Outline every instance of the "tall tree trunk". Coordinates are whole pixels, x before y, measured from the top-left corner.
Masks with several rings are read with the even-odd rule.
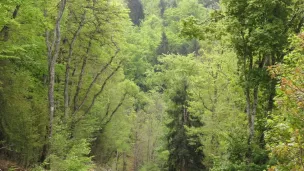
[[[274,98],[276,94],[276,90],[277,80],[273,79],[272,78],[268,91],[270,91],[270,93],[268,99],[267,110],[266,108],[264,118],[268,117],[269,115],[272,111],[274,107]],[[260,146],[261,148],[265,148],[266,143],[265,140],[265,134],[266,128],[263,128],[262,133],[259,140]]]
[[[181,171],[186,171],[186,161],[184,157],[183,157],[181,165],[183,165],[181,167]]]
[[[123,169],[121,170],[126,171],[127,171],[127,167],[126,158],[126,154],[127,153],[123,152]]]
[[[135,140],[133,141],[135,141],[133,149],[134,156],[133,159],[134,157],[133,166],[134,171],[137,171],[138,169],[138,164],[137,166],[138,162],[138,158],[137,154],[138,156],[138,151],[137,147],[138,143],[137,145],[138,135],[137,131],[136,129],[135,136]]]
[[[250,88],[248,87],[247,86],[245,91],[246,95],[246,111],[248,119],[249,129],[250,131],[251,125],[249,124],[253,123],[251,121],[251,103],[250,92]],[[249,136],[248,144],[251,144],[252,134],[251,130]]]
[[[59,54],[61,37],[60,26],[62,18],[66,5],[66,0],[61,0],[60,2],[60,6],[58,11],[58,15],[56,21],[53,40],[54,41],[50,42],[50,36],[49,31],[46,31],[46,40],[48,59],[48,78],[49,76],[48,85],[48,93],[49,113],[49,120],[47,136],[47,141],[44,147],[43,146],[44,151],[43,153],[45,156],[40,157],[44,160],[45,160],[47,155],[49,155],[50,143],[53,133],[53,124],[55,109],[54,89],[55,85],[55,69],[56,61],[58,57]],[[47,13],[45,9],[45,17],[47,17]]]
[[[254,128],[255,122],[255,117],[257,112],[258,100],[258,85],[254,88],[253,97],[253,102],[251,116],[251,123],[250,132],[252,137],[251,137],[252,139],[250,140],[253,140],[255,131],[255,126]]]
[[[218,101],[218,90],[217,83],[218,73],[216,70],[214,75],[212,71],[213,83],[214,88],[213,93],[213,97],[211,98],[212,106],[211,110],[212,114],[211,118],[213,123],[215,123],[216,111],[217,111],[216,108]],[[211,140],[211,144],[213,145],[214,153],[218,151],[219,143],[217,138],[214,133],[213,135],[212,133]]]
[[[258,101],[258,97],[259,85],[256,85],[256,87],[254,87],[253,94],[253,99],[250,98],[250,89],[248,86],[246,89],[246,98],[247,108],[246,110],[248,117],[249,135],[248,142],[249,147],[248,148],[248,155],[249,161],[252,161],[252,146],[251,146],[253,142],[255,133],[255,118],[257,111]]]
[[[117,165],[115,167],[116,171],[120,170],[118,168],[119,157],[119,153],[120,152],[116,151],[116,161],[115,165]]]
[[[251,145],[253,137],[253,133],[251,129],[252,125],[251,127],[252,122],[251,119],[252,119],[251,114],[251,102],[250,93],[250,89],[247,85],[245,90],[246,100],[246,110],[248,121],[249,134],[248,141],[248,152],[247,156],[250,161],[251,159]]]
[[[55,67],[57,58],[58,58],[60,46],[61,36],[60,26],[62,18],[65,8],[66,4],[66,0],[61,0],[60,3],[60,8],[58,11],[58,16],[56,22],[54,34],[55,35],[54,40],[52,45],[48,42],[48,62],[49,85],[48,90],[49,110],[49,138],[53,137],[52,136],[53,126],[53,122],[55,110],[54,90],[55,84]],[[47,40],[49,40],[49,35],[47,32]],[[54,50],[53,48],[54,45]]]

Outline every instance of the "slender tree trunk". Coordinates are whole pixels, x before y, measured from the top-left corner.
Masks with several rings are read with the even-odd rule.
[[[134,152],[133,151],[134,155],[133,167],[134,171],[135,171],[139,170],[137,169],[138,165],[137,167],[138,159],[137,153],[138,155],[137,150],[138,152],[137,146],[138,134],[136,129],[135,136],[135,141],[133,150]]]
[[[150,121],[150,123],[148,129],[148,137],[147,146],[148,144],[147,151],[147,162],[150,162],[151,156],[151,152],[149,151],[153,150],[153,146],[151,149],[150,145],[151,147],[150,143],[151,145],[151,140],[150,139],[152,135],[152,122],[153,124],[152,119],[153,118],[149,117]]]
[[[258,85],[254,88],[253,97],[254,98],[253,101],[252,109],[251,118],[251,122],[250,126],[251,124],[250,130],[251,136],[251,140],[253,140],[255,131],[255,126],[254,128],[255,122],[255,117],[257,112],[258,100]]]
[[[66,0],[61,0],[60,4],[60,8],[58,11],[58,16],[56,22],[54,35],[55,35],[53,44],[52,45],[48,44],[49,48],[47,49],[49,50],[48,54],[49,54],[48,58],[48,62],[49,68],[48,67],[49,81],[48,93],[49,105],[49,138],[53,137],[52,136],[53,126],[53,122],[55,110],[54,90],[55,84],[55,67],[57,58],[58,58],[60,46],[61,36],[61,32],[60,30],[61,26],[60,26],[62,18],[65,8],[66,4]],[[46,35],[49,36],[49,34]],[[53,48],[54,45],[54,50]]]
[[[126,157],[126,153],[124,152],[123,152],[123,169],[121,170],[126,171],[127,169]]]
[[[183,106],[183,118],[184,116],[183,121],[183,123],[181,124],[186,125],[188,126],[189,122],[188,123],[189,117],[188,110],[187,97],[188,96],[186,96]],[[188,87],[187,85],[187,81],[185,81],[184,84],[184,92],[187,92]]]
[[[218,77],[218,73],[217,70],[215,74],[212,73],[213,81],[213,86],[214,86],[212,102],[212,109],[211,107],[212,111],[211,110],[212,114],[211,118],[213,123],[215,123],[216,112],[216,108],[218,101],[218,91],[217,82],[216,82]],[[212,153],[216,153],[218,151],[219,143],[217,138],[214,133],[213,135],[212,133],[211,139],[211,143],[213,146],[214,152]]]
[[[49,133],[48,134],[50,139],[52,137],[53,131],[53,122],[55,109],[54,96],[55,77],[55,61],[53,60],[51,60],[49,64],[49,82],[48,91],[49,109],[49,127],[48,129]]]
[[[69,85],[70,71],[70,65],[71,59],[69,56],[66,62],[66,68],[65,77],[64,92],[64,112],[65,120],[67,120],[69,112],[69,87],[68,83]]]
[[[248,121],[249,134],[248,141],[248,152],[247,156],[250,161],[251,159],[251,154],[252,150],[251,147],[253,136],[252,128],[251,124],[252,124],[251,118],[252,120],[251,113],[251,105],[250,90],[249,86],[246,86],[245,92],[246,98],[246,110]]]
[[[247,156],[249,160],[247,161],[250,162],[252,161],[252,144],[254,136],[254,117],[252,114],[253,108],[251,96],[251,89],[249,84],[251,84],[250,79],[250,73],[252,72],[253,68],[253,58],[251,55],[247,55],[248,60],[249,64],[249,69],[250,70],[246,71],[247,64],[247,60],[245,56],[244,60],[244,64],[245,82],[245,87],[246,105],[246,111],[248,119],[248,127],[249,131],[248,144],[248,152]],[[247,52],[247,47],[246,50]]]
[[[268,117],[269,115],[272,111],[274,107],[274,98],[276,94],[276,90],[277,80],[273,79],[272,79],[270,84],[271,84],[268,91],[270,91],[269,97],[268,100],[267,108],[265,113],[264,118]],[[263,133],[267,130],[266,129],[265,127],[262,131],[262,133],[259,140],[260,146],[260,147],[264,149],[266,144],[265,139],[265,133]]]
[[[182,160],[182,161],[181,165],[182,163],[181,170],[182,171],[186,171],[186,162],[184,157]]]
[[[82,65],[81,70],[78,81],[78,86],[77,84],[76,92],[74,98],[74,112],[73,112],[75,115],[75,112],[77,109],[78,98],[80,91],[82,87],[82,80],[84,75],[87,62],[89,53],[92,43],[91,41],[93,40],[91,39],[90,38],[89,43],[86,51],[86,55],[84,56]]]
[[[54,33],[53,41],[50,42],[50,36],[49,31],[46,31],[46,39],[48,62],[48,79],[49,77],[48,84],[48,93],[49,113],[49,122],[47,130],[47,138],[46,143],[43,148],[43,153],[41,157],[42,161],[46,159],[47,155],[49,155],[50,143],[53,133],[53,124],[55,109],[54,89],[55,85],[55,69],[56,61],[58,57],[60,48],[61,34],[60,29],[60,25],[65,8],[66,4],[66,0],[61,0],[60,2],[60,6],[58,11],[58,15],[56,21]],[[45,17],[47,17],[47,13],[45,9]]]
[[[119,157],[119,153],[120,152],[116,151],[116,166],[115,167],[116,171],[118,171],[118,167]]]
[[[249,148],[248,150],[249,156],[248,155],[249,161],[252,161],[252,146],[251,146],[253,142],[255,134],[255,118],[257,111],[258,101],[258,97],[259,85],[256,85],[256,87],[254,87],[253,94],[253,99],[250,98],[250,89],[248,86],[246,89],[246,95],[247,111],[246,111],[248,116],[249,134],[248,142]]]

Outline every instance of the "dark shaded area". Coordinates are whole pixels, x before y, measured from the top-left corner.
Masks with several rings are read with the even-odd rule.
[[[162,35],[162,40],[157,50],[157,55],[168,54],[169,52],[169,44],[168,39],[165,32],[163,32]]]
[[[212,9],[219,9],[219,0],[199,0],[199,4],[200,3],[204,5],[204,7]]]
[[[127,0],[128,6],[128,7],[130,10],[130,11],[129,15],[134,25],[135,25],[139,26],[141,21],[142,20],[144,19],[144,15],[143,6],[140,0]]]
[[[188,101],[188,95],[187,91],[188,87],[187,81],[186,80],[181,83],[181,85],[176,91],[175,95],[171,97],[171,100],[174,104],[174,108],[169,108],[167,111],[172,120],[167,126],[170,131],[167,136],[168,142],[168,149],[170,153],[169,157],[168,162],[169,171],[178,171],[176,170],[185,171],[202,171],[207,170],[205,166],[202,162],[205,156],[202,150],[197,150],[204,145],[201,144],[199,136],[201,134],[191,135],[187,134],[187,131],[185,127],[200,127],[204,125],[199,119],[192,116],[188,110],[189,106]]]
[[[174,8],[177,7],[177,0],[168,0],[167,3],[168,3],[168,7]]]
[[[159,4],[160,12],[161,17],[163,18],[165,10],[166,10],[166,4],[164,0],[160,0]]]
[[[204,7],[212,9],[219,9],[220,8],[219,3],[220,5],[220,1],[218,0],[200,0],[198,1],[199,3],[204,5]]]

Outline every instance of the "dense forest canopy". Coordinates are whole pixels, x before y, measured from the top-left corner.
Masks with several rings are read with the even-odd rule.
[[[22,170],[85,171],[90,170],[103,171],[107,170],[128,171],[304,171],[304,0],[298,0],[47,0],[1,0],[0,6],[0,170]]]

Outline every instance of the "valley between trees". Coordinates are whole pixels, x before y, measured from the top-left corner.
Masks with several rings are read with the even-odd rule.
[[[85,0],[2,0],[0,7],[0,170],[103,171],[267,171],[304,171],[304,0]]]

